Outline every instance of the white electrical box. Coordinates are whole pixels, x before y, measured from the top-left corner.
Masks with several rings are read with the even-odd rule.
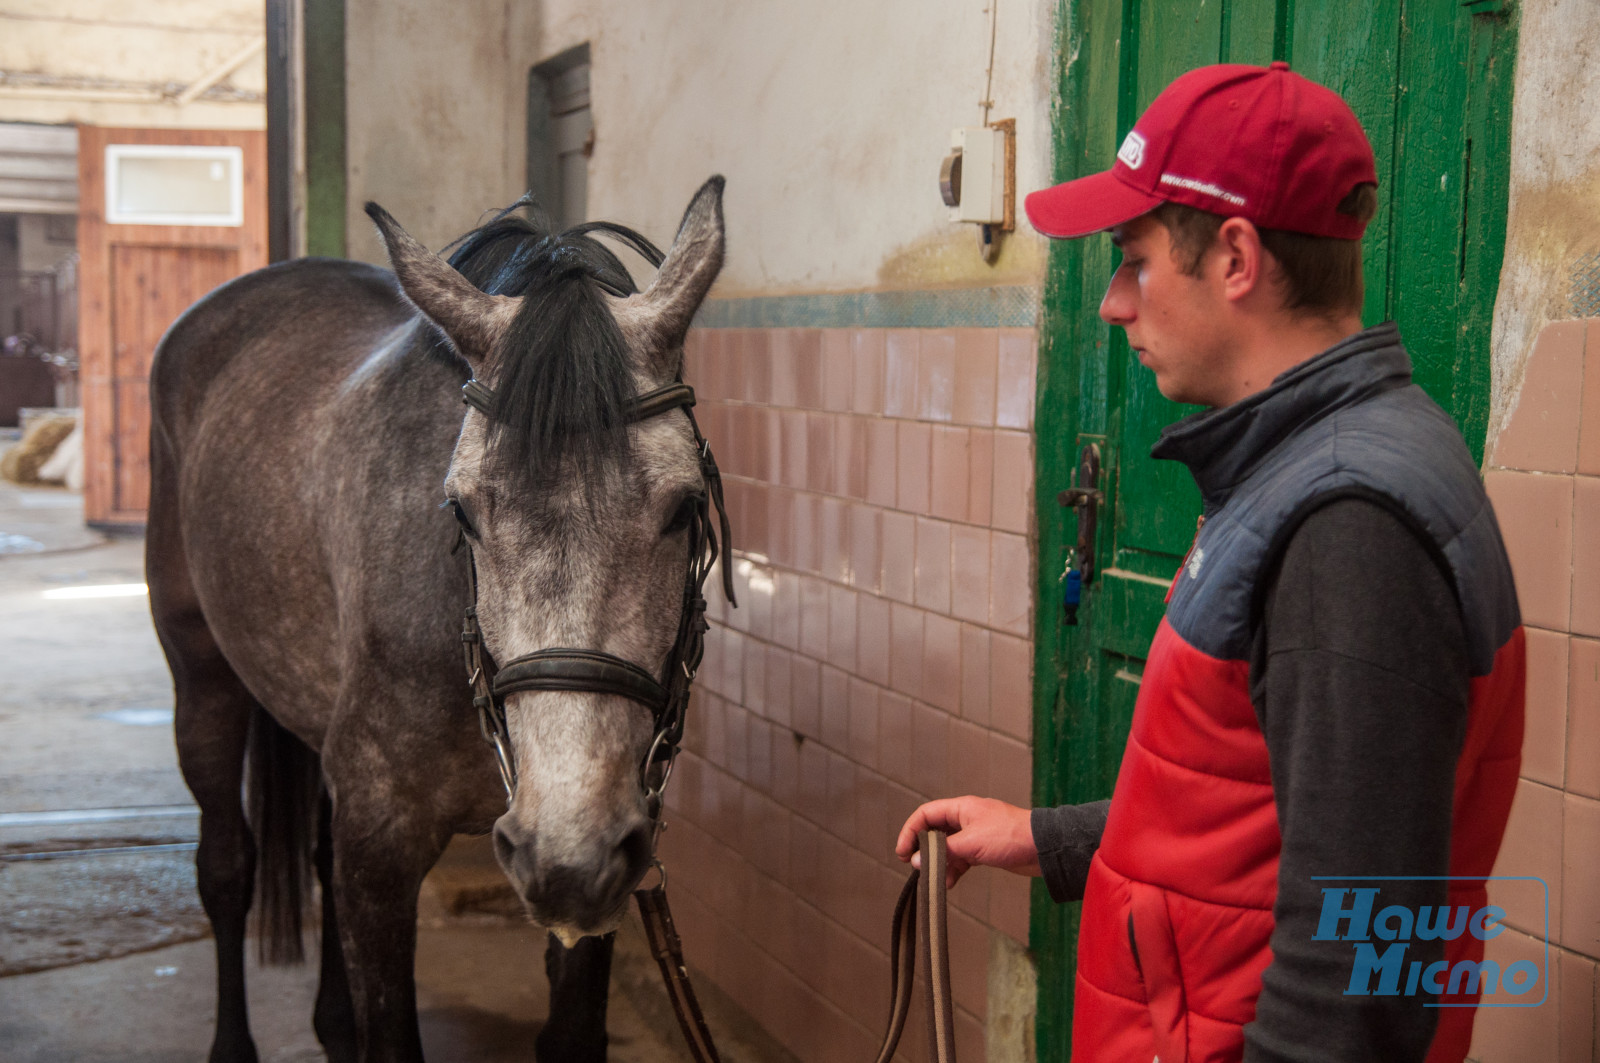
[[[957,201],[950,209],[951,221],[991,224],[1002,224],[1006,219],[1005,203],[1007,159],[1007,131],[996,127],[966,127],[954,129],[952,136],[952,155],[959,155],[959,178],[956,189]]]

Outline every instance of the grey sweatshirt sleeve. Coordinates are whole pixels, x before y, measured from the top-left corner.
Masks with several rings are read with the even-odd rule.
[[[1251,694],[1265,733],[1282,839],[1271,963],[1265,971],[1255,1021],[1245,1026],[1245,1063],[1421,1062],[1426,1056],[1438,1016],[1427,995],[1347,996],[1355,953],[1350,942],[1314,940],[1323,900],[1318,875],[1442,876],[1448,874],[1455,770],[1465,734],[1469,689],[1466,637],[1454,591],[1430,548],[1400,518],[1376,502],[1348,497],[1320,507],[1295,530],[1266,595],[1252,653]],[[1446,903],[1443,881],[1384,883],[1384,903],[1416,907]],[[1426,964],[1443,957],[1443,941],[1417,941],[1405,958]]]
[[[1104,800],[1087,804],[1033,809],[1031,815],[1031,829],[1045,883],[1052,899],[1058,903],[1081,900],[1085,890],[1090,860],[1099,846],[1106,822],[1110,801]]]

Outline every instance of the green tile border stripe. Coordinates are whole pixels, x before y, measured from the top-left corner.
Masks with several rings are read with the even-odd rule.
[[[1028,285],[939,290],[869,292],[717,299],[713,298],[702,305],[694,323],[700,328],[858,327],[913,328],[986,327],[1036,327],[1041,289]]]

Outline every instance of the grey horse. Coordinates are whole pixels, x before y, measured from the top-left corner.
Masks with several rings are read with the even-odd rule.
[[[497,855],[533,919],[550,928],[551,1015],[536,1041],[540,1060],[603,1060],[606,985],[613,931],[653,854],[653,828],[639,776],[656,731],[649,710],[625,696],[527,689],[504,699],[516,787],[510,803],[474,708],[462,662],[462,614],[474,597],[486,651],[502,662],[544,647],[583,647],[615,655],[656,674],[672,652],[680,621],[691,518],[708,490],[691,421],[681,408],[630,421],[627,403],[678,378],[687,328],[723,262],[722,178],[696,193],[652,284],[638,293],[619,259],[593,237],[605,233],[660,261],[649,241],[620,227],[592,223],[558,235],[509,213],[466,236],[448,264],[370,204],[395,272],[349,261],[306,259],[270,267],[224,285],[192,307],[162,338],[150,375],[153,416],[147,567],[154,621],[174,678],[179,764],[201,810],[197,883],[216,938],[218,1006],[211,1061],[255,1061],[243,982],[246,918],[254,898],[263,918],[260,946],[269,960],[299,959],[302,903],[313,868],[322,886],[321,974],[313,1024],[332,1061],[422,1060],[413,975],[419,885],[454,833],[493,833]],[[462,403],[463,384],[473,377],[493,391],[492,417]]]

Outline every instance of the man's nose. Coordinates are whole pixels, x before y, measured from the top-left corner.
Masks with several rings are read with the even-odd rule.
[[[1125,327],[1135,319],[1134,304],[1119,274],[1113,276],[1099,307],[1099,315],[1107,324]]]

